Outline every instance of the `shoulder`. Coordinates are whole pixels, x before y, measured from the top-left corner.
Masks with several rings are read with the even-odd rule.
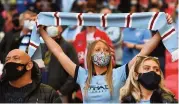
[[[51,86],[44,84],[41,83],[40,86],[40,90],[44,90],[45,92],[49,92],[53,90],[54,90]]]
[[[58,93],[57,94],[56,90],[54,90],[51,86],[44,84],[41,83],[40,86],[40,94],[43,99],[47,101],[44,102],[51,103],[55,103],[53,102],[60,103],[61,103],[61,99],[58,97],[60,97]]]
[[[176,103],[177,101],[175,98],[175,96],[171,94],[166,92],[163,90],[161,90],[161,96],[164,104],[165,103]]]
[[[54,90],[51,86],[44,84],[41,83],[40,86],[40,91],[41,95],[46,96],[50,98],[54,97],[52,96],[57,96],[58,98],[58,94],[55,89]]]

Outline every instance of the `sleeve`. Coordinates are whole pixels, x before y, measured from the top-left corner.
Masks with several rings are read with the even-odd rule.
[[[115,74],[115,78],[116,76],[118,80],[119,79],[121,82],[125,82],[128,76],[129,72],[128,63],[124,65],[113,70],[115,71],[113,73]]]
[[[62,87],[61,85],[60,91],[62,94],[63,95],[67,95],[73,92],[75,84],[75,82],[73,78],[74,77],[69,76],[68,77],[63,85]]]
[[[61,85],[60,92],[64,95],[66,95],[72,92],[74,88],[75,84],[75,82],[73,78],[73,76],[72,78],[69,74],[68,77],[63,85],[62,87]],[[70,43],[67,49],[67,56],[77,65],[79,65],[77,54],[74,48]]]
[[[75,81],[76,82],[80,85],[84,84],[86,80],[88,75],[88,71],[85,69],[79,66],[76,66],[74,79]]]

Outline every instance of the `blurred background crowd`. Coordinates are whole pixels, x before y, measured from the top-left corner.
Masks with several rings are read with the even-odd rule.
[[[85,13],[126,13],[149,12],[166,12],[172,16],[175,27],[178,35],[178,0],[0,0],[0,60],[3,65],[4,59],[8,52],[13,49],[19,45],[19,40],[21,37],[20,31],[22,30],[21,19],[21,13],[29,11],[30,16],[36,15],[40,12],[62,12]],[[90,43],[99,37],[105,40],[113,47],[114,51],[114,55],[115,67],[117,67],[127,63],[140,51],[145,43],[153,36],[155,32],[147,30],[130,28],[108,27],[107,28],[88,26],[90,27],[74,26],[63,26],[61,36],[67,41],[72,44],[76,51],[79,63],[81,66],[86,67],[84,60],[85,60],[86,48]],[[171,63],[171,56],[164,46],[161,40],[159,46],[151,53],[151,57],[152,56],[158,57],[161,65],[161,68],[165,76],[166,85],[176,96],[178,99],[178,62]],[[54,63],[54,57],[51,57],[51,53],[47,50],[45,49],[43,58],[45,66],[42,70],[43,75],[42,82],[48,84],[49,76],[49,69],[54,70],[49,67],[51,66],[56,67],[51,63]],[[65,102],[82,102],[82,97],[78,89],[78,85],[74,85],[73,89],[66,92],[64,91],[59,91],[67,97]],[[64,80],[63,77],[66,79],[67,75],[61,75],[63,76],[60,80]],[[69,86],[65,87],[68,87],[60,90],[67,90]],[[133,37],[130,36],[134,33]],[[59,73],[65,73],[64,71]],[[57,90],[56,87],[52,86]],[[66,83],[61,81],[59,82]]]

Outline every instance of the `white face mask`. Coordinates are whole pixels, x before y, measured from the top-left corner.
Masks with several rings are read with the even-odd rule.
[[[54,37],[58,36],[58,27],[53,26],[49,26],[49,28],[48,26],[46,30],[47,32],[50,37]]]
[[[31,30],[32,30],[36,23],[34,22],[36,21],[24,20],[24,28]]]

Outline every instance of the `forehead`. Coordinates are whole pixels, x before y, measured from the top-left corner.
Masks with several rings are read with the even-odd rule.
[[[151,66],[155,66],[159,67],[158,63],[153,60],[145,60],[143,63],[143,65]]]
[[[153,8],[148,11],[152,12],[159,12],[159,9],[157,8]]]
[[[12,51],[14,52],[9,52],[7,56],[8,57],[12,57],[17,56],[21,57],[22,55],[20,52],[16,52]]]
[[[30,19],[31,17],[31,15],[27,13],[24,14],[24,19]]]
[[[101,13],[111,13],[111,10],[107,9],[109,8],[105,8],[101,10]]]
[[[98,42],[97,42],[94,48],[108,48],[108,46],[104,43],[100,41]]]

